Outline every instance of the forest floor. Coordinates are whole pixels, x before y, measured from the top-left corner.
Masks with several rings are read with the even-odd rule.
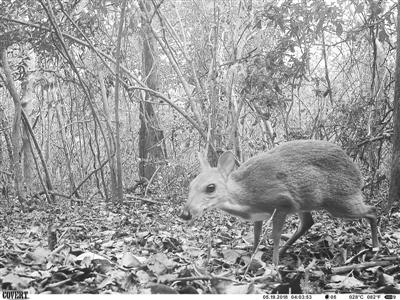
[[[370,248],[370,231],[368,222],[335,220],[325,213],[314,213],[315,224],[308,233],[294,244],[276,267],[271,264],[272,247],[268,242],[270,227],[267,221],[263,223],[267,239],[254,255],[251,250],[253,241],[252,224],[216,211],[209,212],[189,226],[178,218],[183,200],[153,199],[154,204],[129,196],[124,203],[116,205],[96,199],[79,203],[72,203],[64,199],[59,201],[51,214],[45,204],[24,212],[16,205],[7,204],[0,214],[0,278],[3,290],[22,290],[31,293],[239,293],[319,293],[400,293],[400,213],[393,214],[390,219],[379,218],[381,249],[375,253]],[[293,232],[297,225],[297,218],[289,217],[284,232]],[[52,230],[57,236],[55,248],[50,251],[48,235]]]

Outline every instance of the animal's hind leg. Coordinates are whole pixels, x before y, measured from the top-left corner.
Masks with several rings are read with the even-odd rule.
[[[300,219],[300,223],[296,231],[281,249],[280,251],[280,255],[281,255],[286,252],[287,249],[300,237],[307,231],[310,229],[310,228],[314,223],[312,216],[310,212],[299,212],[298,215]]]
[[[367,205],[364,203],[362,193],[354,195],[347,198],[341,199],[342,201],[338,201],[333,205],[327,209],[333,216],[338,217],[352,219],[366,218],[370,224],[371,230],[372,240],[372,244],[374,248],[379,246],[378,242],[377,227],[377,221],[376,208],[372,206]]]
[[[365,218],[369,221],[371,229],[372,238],[372,242],[373,248],[379,247],[377,231],[377,223],[376,208],[371,206],[369,206],[369,211],[367,215],[365,215]]]

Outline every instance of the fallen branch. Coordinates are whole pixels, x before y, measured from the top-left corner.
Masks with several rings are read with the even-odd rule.
[[[389,260],[384,260],[382,261],[378,261],[368,262],[357,264],[347,266],[335,267],[331,269],[332,274],[336,274],[345,273],[349,272],[355,269],[363,270],[371,267],[380,266],[387,266],[393,264],[393,261]],[[396,259],[400,261],[400,258],[398,258]]]
[[[126,198],[129,198],[134,200],[138,200],[149,203],[154,204],[155,204],[159,205],[160,203],[160,202],[153,200],[149,199],[136,196],[128,195],[126,195]]]
[[[179,281],[181,282],[194,281],[199,280],[210,281],[213,279],[228,281],[232,282],[239,283],[239,282],[233,279],[225,277],[207,276],[198,276],[196,277],[186,277],[178,278],[167,280],[167,282],[175,282]]]
[[[60,193],[56,191],[48,191],[48,193],[52,195],[57,196],[68,199],[72,198],[71,197],[67,195]],[[32,195],[34,197],[39,198],[39,196],[47,194],[46,193],[45,191],[41,191]]]

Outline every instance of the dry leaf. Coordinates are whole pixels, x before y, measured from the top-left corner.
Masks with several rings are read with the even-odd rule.
[[[2,284],[4,289],[10,289],[22,290],[27,288],[29,284],[29,282],[33,280],[34,279],[28,279],[24,277],[21,277],[15,274],[7,274],[2,280]],[[9,287],[7,287],[7,284],[12,285]]]
[[[152,294],[178,294],[177,291],[170,287],[166,285],[160,284],[154,284],[150,287],[151,293]]]
[[[136,277],[137,275],[138,281],[142,284],[144,284],[149,282],[151,278],[148,274],[148,273],[142,270],[140,270],[136,272]]]
[[[243,254],[238,251],[232,249],[228,249],[226,250],[222,250],[222,253],[225,261],[230,264],[235,264],[237,260],[237,259]]]
[[[327,286],[331,288],[338,289],[344,288],[348,289],[352,289],[361,287],[365,286],[363,282],[353,277],[334,275],[336,276],[332,276],[331,280],[335,282],[333,283],[328,283]]]
[[[141,262],[131,253],[130,252],[126,252],[121,259],[121,265],[124,267],[130,268],[135,267],[139,267],[141,266]]]
[[[51,251],[47,249],[39,247],[35,251],[28,254],[27,257],[31,258],[32,259],[34,264],[40,265],[46,263],[51,253]]]

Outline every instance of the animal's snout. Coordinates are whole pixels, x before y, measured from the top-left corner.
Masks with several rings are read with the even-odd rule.
[[[192,215],[191,214],[188,210],[184,209],[181,214],[180,217],[182,219],[188,221],[192,219]]]

